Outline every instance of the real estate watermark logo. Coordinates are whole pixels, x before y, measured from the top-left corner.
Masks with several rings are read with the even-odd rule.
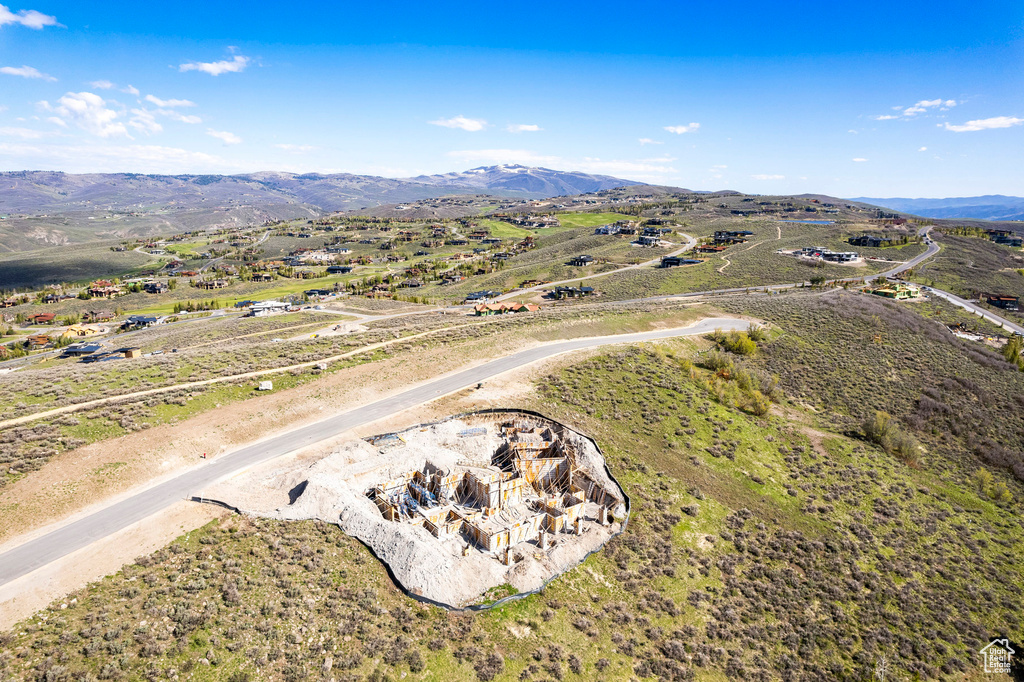
[[[979,652],[983,659],[983,667],[985,673],[998,673],[1007,674],[1011,672],[1012,657],[1016,653],[1010,646],[1007,638],[996,638],[984,647]]]

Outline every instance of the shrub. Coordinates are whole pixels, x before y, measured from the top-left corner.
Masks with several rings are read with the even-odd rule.
[[[887,413],[883,411],[875,411],[873,415],[869,416],[863,423],[862,428],[867,439],[875,444],[882,445],[889,436],[893,429],[891,416]]]

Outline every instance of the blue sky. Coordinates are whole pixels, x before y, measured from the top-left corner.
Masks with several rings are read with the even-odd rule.
[[[1024,2],[1001,0],[981,2],[745,2],[523,3],[490,7],[450,3],[201,3],[53,2],[24,0],[27,4],[0,5],[0,170],[49,169],[72,172],[233,173],[267,170],[363,173],[399,177],[508,162],[584,171],[696,189],[734,189],[761,194],[818,192],[841,196],[957,196],[993,193],[1024,195]]]

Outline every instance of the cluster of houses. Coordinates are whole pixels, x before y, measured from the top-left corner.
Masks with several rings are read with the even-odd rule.
[[[97,280],[89,285],[86,290],[88,294],[91,298],[103,298],[107,299],[120,296],[126,293],[123,287],[108,280]]]
[[[639,223],[635,221],[621,220],[613,223],[600,226],[595,229],[595,235],[619,235],[617,234],[633,235],[637,234],[639,227]]]
[[[638,235],[633,244],[640,246],[659,246],[665,234],[671,233],[671,228],[658,228],[653,222],[643,227],[637,221],[622,220],[595,228],[595,235]],[[656,224],[661,224],[659,220]]]
[[[515,215],[511,216],[494,216],[519,227],[531,229],[541,229],[561,226],[560,222],[556,217],[549,215],[540,216],[530,215]]]

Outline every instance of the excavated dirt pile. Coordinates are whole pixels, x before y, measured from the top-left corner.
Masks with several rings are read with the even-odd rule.
[[[607,473],[601,453],[594,442],[566,426],[537,415],[511,411],[464,415],[390,434],[349,442],[315,463],[249,473],[222,487],[216,496],[246,513],[286,520],[316,519],[335,524],[370,547],[407,592],[446,606],[463,607],[479,601],[492,588],[508,583],[521,593],[539,589],[545,581],[576,565],[618,533],[629,514],[624,494]]]

